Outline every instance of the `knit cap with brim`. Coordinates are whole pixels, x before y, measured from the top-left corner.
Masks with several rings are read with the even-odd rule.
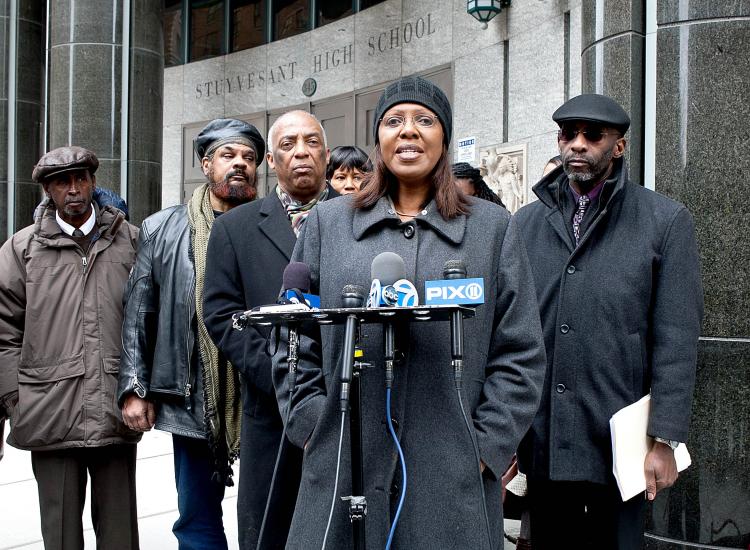
[[[378,131],[381,119],[386,111],[395,105],[403,103],[414,103],[422,105],[432,111],[438,118],[442,126],[444,134],[444,141],[446,145],[450,143],[452,132],[452,111],[450,103],[444,92],[437,86],[431,82],[419,76],[406,76],[388,86],[379,99],[374,115],[374,135],[375,143],[378,143]]]

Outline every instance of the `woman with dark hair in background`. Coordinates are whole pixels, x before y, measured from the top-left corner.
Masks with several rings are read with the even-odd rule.
[[[372,171],[372,165],[366,153],[358,147],[354,146],[340,146],[333,149],[330,153],[330,158],[327,166],[326,177],[332,187],[341,195],[350,194],[359,190],[362,182],[366,174]]]
[[[365,523],[368,549],[463,548],[494,550],[502,544],[502,510],[500,478],[535,413],[545,372],[545,355],[532,277],[515,222],[504,208],[460,193],[454,182],[448,152],[452,128],[451,106],[442,90],[423,78],[410,76],[386,87],[375,111],[374,169],[357,194],[318,205],[311,213],[292,258],[310,266],[312,292],[320,296],[322,308],[340,306],[342,289],[347,285],[370,286],[372,260],[385,250],[402,256],[404,277],[414,283],[421,301],[426,280],[442,279],[446,261],[462,261],[470,277],[484,278],[484,304],[477,307],[475,317],[465,319],[465,345],[462,368],[452,366],[450,322],[394,323],[396,362],[394,370],[384,368],[383,326],[376,324],[361,325],[363,360],[374,366],[360,373],[362,418],[363,494],[367,500]],[[340,404],[344,327],[331,325],[301,335],[296,381],[290,383],[286,345],[279,345],[272,372],[281,411],[289,411],[287,437],[304,451],[302,480],[286,549],[352,548],[352,525],[344,497],[352,494],[349,435]]]
[[[453,173],[456,184],[465,194],[489,201],[499,205],[505,207],[504,203],[498,195],[491,190],[483,179],[480,170],[465,162],[461,162],[453,164]]]

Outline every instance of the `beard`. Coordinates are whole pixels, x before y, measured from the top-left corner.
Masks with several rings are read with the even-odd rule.
[[[215,171],[211,169],[208,175],[210,191],[219,199],[230,204],[237,205],[249,202],[255,199],[257,195],[257,175],[251,176],[248,172],[241,170],[231,170],[222,177],[216,177]],[[236,176],[240,176],[246,178],[244,183],[235,182],[229,181]]]
[[[578,154],[570,150],[562,159],[564,169],[570,181],[576,183],[583,188],[588,188],[600,182],[608,170],[613,158],[613,150],[604,150],[600,158],[589,154]],[[568,166],[572,160],[579,161],[584,161],[588,166],[585,168]]]

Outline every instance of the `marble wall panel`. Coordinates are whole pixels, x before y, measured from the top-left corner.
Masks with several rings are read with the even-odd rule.
[[[140,225],[145,218],[160,209],[161,195],[161,167],[159,162],[128,161],[128,193],[131,198],[128,204],[131,223]]]
[[[9,236],[7,230],[7,208],[0,208],[0,242],[5,242]],[[0,178],[0,204],[7,205],[8,197],[7,193],[8,189],[8,181]]]
[[[224,56],[187,64],[183,66],[183,123],[188,123],[213,119],[224,115],[224,102],[225,96],[224,91],[225,65]]]
[[[750,0],[719,0],[686,2],[682,0],[660,0],[657,4],[657,20],[659,25],[681,21],[705,19],[724,17],[745,17],[750,16]]]
[[[453,0],[452,21],[452,38],[453,58],[457,59],[485,49],[489,46],[500,43],[507,38],[507,23],[509,10],[505,10],[489,22],[487,29],[482,29],[482,24],[466,12],[466,0]],[[471,40],[467,40],[467,36],[471,36]]]
[[[71,74],[74,84],[74,94],[72,98],[71,143],[94,150],[98,156],[105,158],[119,158],[121,137],[120,126],[121,92],[121,71],[92,71],[90,67],[120,67],[121,47],[102,44],[77,44],[70,49],[71,55],[68,61],[71,65]]]
[[[402,21],[402,0],[389,0],[355,15],[355,89],[359,89],[395,79],[402,75],[401,66],[402,57],[400,47],[396,47],[396,41]]]
[[[7,172],[8,165],[7,160],[8,132],[7,131],[0,131],[0,180],[7,182],[8,177]],[[8,105],[8,101],[0,98],[0,128],[7,129],[7,119],[8,113],[7,109]]]
[[[121,163],[118,157],[117,159],[105,158],[99,155],[99,167],[96,173],[97,184],[115,191],[119,194],[121,191]]]
[[[458,140],[473,136],[477,138],[476,149],[476,157],[472,163],[477,167],[480,147],[502,142],[503,126],[503,43],[486,47],[467,56],[456,59],[454,65],[453,140],[455,153]]]
[[[513,141],[553,130],[557,128],[550,115],[563,103],[564,88],[563,84],[564,44],[562,13],[555,17],[543,21],[533,33],[520,34],[509,38],[509,57],[508,140]]]
[[[628,163],[632,179],[642,184],[643,170],[643,151],[642,147],[644,66],[643,61],[644,57],[645,37],[635,33],[626,33],[603,41],[585,50],[582,57],[582,93],[601,93],[615,99],[630,116],[631,126],[626,136],[628,143],[625,157]],[[601,56],[601,89],[597,89],[597,56]]]
[[[224,96],[226,116],[234,116],[266,111],[267,91],[266,73],[267,69],[267,45],[255,48],[244,50],[226,56],[225,69],[225,78],[230,80],[232,84],[231,91]]]
[[[164,208],[181,203],[182,161],[182,126],[178,124],[163,127],[162,140],[162,180],[161,207]]]
[[[69,123],[70,109],[71,76],[73,67],[70,63],[72,45],[55,46],[50,49],[49,58],[50,67],[48,85],[49,89],[48,94],[49,109],[48,120],[48,134],[49,148],[52,149],[69,143],[69,131],[72,125]]]
[[[307,74],[305,68],[309,60],[309,53],[311,49],[311,32],[299,35],[275,42],[267,46],[267,63],[265,72],[266,90],[266,105],[269,110],[293,106],[308,101],[302,90],[302,86]]]
[[[750,56],[750,20],[727,20],[714,23],[688,24],[659,30],[656,119],[656,190],[685,203],[694,215],[701,254],[706,307],[703,331],[706,335],[728,337],[749,337],[750,329],[750,249],[747,238],[750,233],[750,223],[747,187],[744,183],[750,170],[750,158],[746,152],[750,137],[747,122],[750,117],[750,97],[745,70]]]
[[[43,91],[44,39],[44,28],[38,23],[19,19],[18,26],[18,46],[16,63],[17,71],[17,83],[16,92],[18,100],[39,102],[43,101],[42,95]]]
[[[407,75],[422,71],[451,62],[452,56],[452,37],[453,5],[449,2],[435,2],[431,0],[412,0],[403,4],[402,15],[402,20],[399,31],[402,55],[402,74]]]
[[[132,17],[131,32],[131,47],[146,50],[159,55],[163,55],[163,33],[161,17],[162,15],[162,2],[150,0],[135,0],[131,2]]]
[[[355,17],[348,17],[315,30],[310,33],[310,49],[307,58],[300,68],[303,80],[309,77],[315,79],[317,86],[315,94],[309,97],[310,101],[352,92],[354,87],[355,66],[354,62],[355,38]]]
[[[527,202],[531,202],[538,199],[532,190],[532,187],[541,179],[543,170],[549,159],[559,154],[559,150],[557,144],[557,129],[535,135],[527,139],[527,168],[526,172],[527,176],[526,180],[527,190]]]
[[[130,160],[136,160],[156,162],[161,162],[161,140],[163,91],[162,78],[164,73],[163,68],[163,58],[146,50],[133,50],[131,64],[130,106],[128,156]]]
[[[166,126],[174,124],[181,123],[183,119],[183,105],[184,101],[183,88],[183,77],[185,65],[177,65],[177,66],[165,68],[163,72],[163,125]]]
[[[633,32],[645,35],[645,2],[641,0],[604,0],[600,2],[587,1],[582,3],[582,15],[584,22],[582,36],[583,47],[586,48],[596,41],[608,37],[624,33]],[[601,12],[597,13],[597,7],[601,7]],[[597,27],[601,33],[597,34]]]
[[[33,223],[33,214],[36,207],[43,198],[43,189],[40,184],[29,181],[23,182],[17,181],[15,188],[15,227],[17,231]]]
[[[510,8],[507,8],[507,23],[508,27],[507,34],[509,40],[518,35],[532,35],[538,37],[542,36],[541,27],[553,19],[555,19],[564,12],[566,7],[566,2],[541,2],[537,0],[514,0]],[[504,11],[501,16],[506,12]]]
[[[571,1],[569,10],[570,14],[570,34],[569,39],[570,43],[569,74],[569,97],[574,97],[582,93],[582,82],[581,78],[582,68],[581,60],[582,44],[581,34],[582,30],[582,7],[580,2],[575,2]]]
[[[694,465],[681,474],[673,487],[658,494],[647,516],[647,532],[657,536],[715,547],[746,548],[750,542],[750,401],[736,397],[750,395],[750,340],[725,341],[703,340],[699,346],[698,365],[690,434],[687,444]],[[660,550],[669,546],[650,546]]]
[[[8,45],[7,42],[8,34],[8,18],[5,14],[2,7],[0,7],[0,100],[7,98]]]
[[[109,1],[89,0],[84,1],[74,0],[50,2],[50,47],[71,42],[90,43],[117,44],[122,43],[122,0]]]

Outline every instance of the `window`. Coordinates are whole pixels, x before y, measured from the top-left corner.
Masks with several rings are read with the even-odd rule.
[[[360,11],[365,9],[376,5],[383,2],[385,0],[360,0]]]
[[[273,39],[277,40],[297,35],[310,30],[310,17],[309,0],[274,0],[273,4]]]
[[[183,20],[181,0],[166,0],[163,18],[164,50],[164,58],[165,66],[174,66],[182,63],[182,24]]]
[[[190,60],[195,61],[223,54],[222,48],[224,21],[224,0],[191,0],[191,29]]]
[[[265,0],[233,0],[232,5],[232,30],[231,51],[237,51],[255,47],[265,43],[265,22],[266,4]]]
[[[331,0],[321,1],[316,2],[316,27],[322,26],[342,18],[353,14],[354,12],[352,0]]]

